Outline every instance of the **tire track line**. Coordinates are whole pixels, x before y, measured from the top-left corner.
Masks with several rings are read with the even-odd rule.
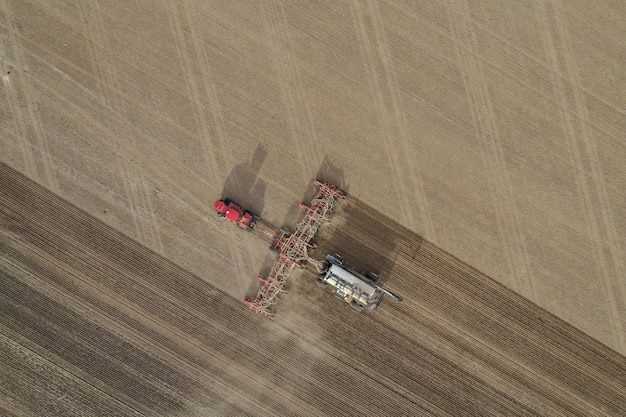
[[[40,183],[44,183],[50,189],[59,194],[59,187],[50,156],[50,148],[46,134],[44,131],[37,109],[34,108],[36,102],[33,88],[31,83],[26,82],[27,77],[20,77],[24,101],[20,107],[19,102],[19,92],[15,103],[19,106],[16,108],[23,108],[25,112],[19,112],[21,120],[24,130],[22,130],[22,139],[28,142],[32,150],[32,157],[35,170],[32,174],[36,175]],[[13,30],[8,30],[11,45],[15,45],[14,51],[15,57],[22,67],[23,72],[28,70],[23,50],[17,44],[17,39],[21,35],[13,36]],[[11,7],[6,0],[4,3],[4,13],[7,21],[15,21]],[[37,169],[37,153],[41,162],[40,170]],[[35,144],[30,140],[31,136],[35,139]]]
[[[137,199],[135,191],[134,182],[130,180],[131,174],[133,178],[134,176],[133,170],[131,169],[123,159],[118,160],[119,168],[119,176],[121,177],[121,181],[124,187],[127,200],[135,230],[134,235],[138,237],[139,240],[148,243],[149,241],[141,223],[138,212],[140,208],[137,205]]]
[[[622,278],[612,286],[611,272],[608,258],[613,254],[605,254],[601,227],[604,226],[608,235],[610,251],[618,244],[612,240],[611,221],[605,217],[610,210],[603,185],[598,185],[597,180],[602,181],[601,168],[592,162],[594,152],[589,150],[590,142],[584,138],[578,139],[577,122],[581,125],[582,135],[592,138],[590,129],[584,126],[588,116],[584,107],[584,99],[574,84],[581,82],[572,80],[576,71],[563,24],[558,15],[557,7],[547,6],[538,11],[541,16],[547,41],[547,57],[552,69],[555,92],[561,104],[560,111],[565,136],[568,143],[576,173],[575,177],[586,222],[588,236],[592,241],[596,264],[602,277],[602,286],[610,307],[610,313],[607,317],[611,323],[611,328],[615,329],[614,340],[622,349],[626,349],[626,330],[619,315],[619,305],[616,297],[626,295]],[[561,74],[570,81],[575,99],[574,106],[575,118],[569,110],[569,104],[566,91],[568,87]],[[594,214],[594,200],[599,200],[602,220],[597,220]],[[596,184],[602,189],[594,190],[593,179],[588,179],[589,174],[595,177]],[[555,34],[550,27],[550,17],[554,20]],[[623,270],[619,260],[613,266]],[[565,45],[561,53],[557,43]]]
[[[216,125],[214,129],[219,139],[217,143],[218,152],[208,146],[208,142],[215,136],[211,134],[211,129],[203,110],[204,102],[200,97],[208,96],[209,107],[213,110],[217,97],[208,89],[203,81],[198,81],[195,74],[204,75],[202,68],[196,68],[193,62],[204,62],[197,43],[191,19],[186,10],[185,2],[167,2],[170,25],[170,31],[179,46],[177,49],[181,58],[182,69],[188,93],[192,100],[197,126],[201,135],[198,139],[203,150],[204,156],[209,162],[213,178],[219,178],[225,167],[215,156],[223,152],[223,132],[220,118],[213,116]],[[191,40],[188,44],[183,26],[187,26]]]
[[[540,67],[545,71],[545,78],[550,77],[551,68],[549,63],[543,60],[539,57],[533,55],[520,48],[514,43],[500,36],[484,23],[479,21],[474,20],[473,24],[482,31],[498,39],[509,48],[517,53],[524,59]],[[546,101],[554,105],[560,105],[558,99],[548,92],[547,94],[543,89],[539,89],[534,85],[529,83],[521,78],[516,78],[507,72],[496,62],[483,60],[484,64],[494,69],[498,70],[501,74],[525,87]],[[579,90],[590,96],[602,103],[614,109],[615,111],[626,115],[624,112],[619,109],[615,108],[613,104],[608,102],[602,97],[581,85]],[[588,119],[588,125],[613,138],[620,139],[611,133],[605,130],[603,126],[594,124]],[[563,109],[571,114],[570,115],[575,116],[575,110]],[[541,15],[538,19],[545,19],[545,15]]]
[[[212,246],[208,246],[207,242],[203,242],[171,222],[164,218],[154,214],[155,221],[161,226],[157,230],[170,230],[175,231],[170,235],[176,239],[180,238],[180,242],[189,246],[202,248],[205,252],[214,254],[216,259],[225,260],[227,256]],[[201,213],[201,217],[204,218],[204,212],[191,206],[188,202],[171,193],[168,197],[179,207],[184,207],[191,212]],[[115,170],[105,167],[106,170],[113,175],[120,176],[119,170]],[[67,167],[62,160],[55,159],[56,166],[61,167]],[[95,162],[95,160],[85,155],[80,155],[86,158],[86,160]],[[120,198],[125,198],[121,194],[113,193]],[[127,177],[125,180],[129,184],[133,182]],[[103,187],[106,186],[92,179],[90,179]],[[213,230],[221,233],[222,229],[215,228]],[[70,166],[67,171],[72,171]]]
[[[491,305],[493,305],[493,301],[488,300],[490,299],[485,299],[482,303],[483,305],[488,307],[488,309],[497,314],[489,314],[490,317],[492,317],[498,322],[505,325],[515,333],[520,333],[520,335],[526,334],[528,336],[532,336],[529,340],[537,346],[541,346],[544,336],[540,337],[534,337],[534,331],[532,327],[524,323],[536,323],[536,321],[530,317],[524,318],[515,319],[515,322],[511,328],[510,324],[505,324],[509,319],[503,314],[511,314],[510,312],[508,313],[504,312],[504,313],[489,307]],[[445,285],[442,287],[440,287],[442,292],[439,295],[435,294],[424,295],[422,301],[432,305],[431,307],[435,307],[435,311],[440,310],[453,311],[458,308],[458,301],[454,302],[450,305],[444,309],[436,301],[433,305],[431,300],[441,300],[440,296],[445,295],[449,298],[448,294],[454,294],[460,289],[464,292],[468,290],[462,290],[460,286],[457,290],[455,286],[451,287],[449,285]],[[428,268],[424,269],[419,263],[415,263],[415,261],[411,261],[414,257],[414,255],[401,253],[399,258],[397,258],[399,263],[396,267],[397,269],[400,265],[408,271],[411,270],[422,271],[421,274],[425,274],[427,276],[432,276],[432,279],[437,279],[437,272],[433,269],[430,273]],[[592,372],[588,375],[595,375],[594,377],[596,380],[602,377],[598,370],[594,370],[588,367],[584,362],[579,361],[583,358],[573,360],[574,356],[569,356],[573,359],[568,359],[567,361],[572,367],[572,369],[580,369],[581,365],[585,368],[587,373]],[[626,381],[622,376],[622,382],[618,384],[615,380],[612,385],[610,382],[606,381],[605,382],[612,386],[615,391],[613,392],[620,392],[620,390],[623,390],[626,385]],[[492,282],[492,286],[494,286],[502,292],[504,296],[508,295],[509,297],[513,296],[511,292],[503,287],[498,285],[494,282]],[[478,286],[476,292],[473,297],[479,296],[480,297],[476,300],[480,300],[485,291]],[[450,278],[454,277],[454,273],[452,269],[450,273],[444,273],[443,271],[439,271],[439,274],[443,274]],[[528,300],[518,299],[524,301],[523,305],[528,305],[535,308],[538,312],[540,309],[527,301]],[[411,293],[413,285],[409,285],[408,287],[402,286],[404,291]],[[381,246],[380,241],[372,244],[373,249],[379,248]],[[431,247],[432,245],[425,243],[421,247],[420,251],[423,252],[425,251],[424,247]],[[368,238],[364,236],[359,239],[359,241],[368,243]],[[620,359],[621,367],[624,368],[626,364],[621,356]],[[464,265],[456,259],[453,263],[458,263],[460,267]],[[371,242],[371,236],[376,234],[375,230],[371,230],[370,237]],[[561,347],[559,348],[554,348],[552,352],[556,352],[560,349],[564,349]],[[458,299],[463,303],[467,303],[469,301],[463,301],[462,297]],[[482,321],[479,316],[475,321],[480,322]],[[539,365],[534,369],[542,369],[541,365]],[[462,323],[464,320],[459,321],[457,317],[457,323]],[[560,340],[567,340],[567,336],[563,335],[564,339]],[[423,284],[421,285],[421,291],[424,291]],[[396,245],[396,251],[401,245]],[[469,307],[475,302],[471,301],[470,302]],[[437,251],[437,249],[433,246],[433,250]],[[576,355],[573,351],[570,355]],[[488,340],[494,336],[489,336],[491,337],[484,340]],[[474,274],[478,273],[474,269]],[[397,283],[402,284],[402,280]],[[402,273],[398,276],[404,276]],[[403,292],[400,292],[404,295],[407,295]],[[407,258],[406,262],[402,261]],[[372,224],[376,224],[376,220]],[[467,278],[468,282],[472,282]],[[502,353],[506,355],[506,351]],[[458,297],[458,294],[453,297]],[[548,312],[549,317],[553,317],[549,314]],[[503,318],[506,321],[502,322]],[[528,333],[529,329],[532,332]],[[464,266],[471,270],[471,268]],[[485,334],[480,332],[479,332],[479,334]],[[592,383],[591,386],[596,385]],[[373,218],[379,218],[374,216]],[[356,232],[351,230],[350,232]],[[450,281],[454,283],[454,280]],[[541,311],[545,313],[542,309]],[[445,263],[442,265],[445,266]],[[404,245],[405,247],[408,245]],[[414,268],[418,268],[417,270]],[[398,272],[394,272],[397,274]],[[551,343],[555,343],[554,341]],[[605,348],[604,346],[601,347]]]
[[[118,77],[113,66],[109,64],[109,60],[102,58],[98,50],[99,46],[96,40],[100,40],[104,46],[103,50],[109,50],[108,37],[105,31],[101,13],[98,2],[81,2],[77,7],[80,18],[83,24],[83,31],[85,31],[85,39],[90,43],[89,53],[93,66],[96,70],[94,76],[99,95],[103,99],[107,106],[119,112],[123,109],[114,93],[110,91],[110,86],[117,90],[121,90]]]
[[[590,126],[590,118],[588,113],[580,76],[572,48],[572,42],[562,17],[563,4],[558,0],[553,6],[554,17],[559,36],[563,44],[563,59],[573,93],[576,119],[581,129],[580,141],[578,143],[581,158],[587,161],[591,175],[588,188],[589,197],[588,202],[597,201],[600,210],[593,210],[597,206],[589,203],[590,220],[594,223],[593,228],[601,263],[606,264],[602,268],[605,273],[603,277],[605,290],[612,307],[611,312],[615,317],[615,321],[618,325],[615,331],[621,350],[626,350],[626,330],[624,326],[626,316],[620,315],[619,311],[626,312],[626,282],[622,278],[626,277],[626,269],[624,265],[624,252],[617,237],[613,213],[605,184],[606,184],[598,154],[596,143],[596,139]],[[608,248],[603,247],[605,240],[608,244]]]
[[[181,302],[177,302],[173,300],[171,302],[175,311],[187,310],[187,307],[185,307],[185,302],[189,303],[190,300],[183,294],[176,296],[177,300],[184,302],[181,306]],[[85,241],[89,245],[93,245],[93,238],[98,236],[94,233],[90,233],[90,235],[85,237]],[[337,388],[332,392],[335,394],[331,394],[331,392],[327,392],[326,395],[328,397],[336,396],[340,391],[339,387],[335,387]],[[152,284],[145,284],[144,288],[148,289],[149,288],[153,288],[150,290],[153,291],[156,289],[152,287]],[[119,273],[123,278],[125,274],[124,270],[118,270]],[[274,357],[280,356],[280,352],[274,352]],[[128,265],[130,272],[134,269],[130,264]],[[164,294],[160,294],[162,295],[156,297],[156,299],[163,298]],[[95,254],[95,258],[91,257],[91,262],[98,258]],[[122,258],[117,257],[117,262],[121,261]],[[170,286],[175,290],[178,288],[175,286]],[[240,343],[246,344],[246,342],[240,340]],[[199,325],[195,328],[200,328],[201,324],[197,324]],[[166,299],[172,299],[168,297],[170,296],[165,296]],[[248,313],[247,310],[243,310],[244,313]],[[121,281],[126,282],[126,279],[122,279]],[[197,304],[196,306],[190,308],[198,308]],[[358,404],[354,404],[355,407],[358,407]],[[270,352],[274,349],[269,349]],[[280,370],[283,368],[279,366]],[[180,315],[180,311],[179,313],[175,314]],[[203,301],[202,304],[206,304]],[[266,361],[270,359],[266,358]],[[288,366],[287,369],[291,369]],[[153,277],[152,281],[153,279],[157,277]],[[213,326],[216,324],[212,324]],[[205,323],[208,324],[210,323]]]
[[[489,347],[467,333],[455,327],[453,323],[435,314],[416,302],[409,300],[408,310],[414,314],[404,314],[394,311],[392,316],[386,313],[380,314],[386,318],[380,319],[392,326],[402,322],[406,329],[414,329],[416,321],[413,317],[418,317],[420,325],[426,327],[428,332],[434,340],[430,343],[435,345],[430,348],[440,353],[443,357],[458,364],[471,375],[489,383],[499,391],[513,398],[525,408],[551,410],[545,415],[556,415],[566,409],[566,415],[570,416],[579,415],[587,417],[588,413],[582,413],[571,405],[571,397],[567,395],[565,391],[546,381],[529,369],[510,361],[509,357]],[[419,339],[426,345],[425,336]]]
[[[144,177],[142,177],[140,190],[144,201],[144,206],[148,216],[152,220],[148,222],[150,231],[151,233],[152,241],[160,254],[165,254],[165,249],[161,237],[161,230],[158,226],[160,222],[155,212],[150,191],[155,189]]]
[[[384,81],[388,81],[390,74],[385,71],[385,62],[380,69],[377,62],[378,58],[383,59],[377,51],[376,39],[372,40],[369,35],[372,31],[367,29],[367,17],[362,5],[357,2],[349,2],[350,12],[359,44],[364,65],[370,81],[370,87],[374,96],[372,99],[378,110],[374,117],[378,120],[381,132],[384,141],[394,143],[397,150],[401,141],[396,137],[398,133],[392,119],[393,109],[392,104],[388,103],[388,98],[384,86]],[[386,154],[390,161],[390,167],[395,178],[391,182],[396,195],[403,195],[405,190],[400,188],[398,179],[407,177],[402,167],[399,152],[392,149]],[[414,216],[413,205],[405,201],[402,205],[402,214],[409,224],[414,225],[419,224]]]
[[[305,97],[303,84],[301,79],[303,71],[299,68],[293,55],[295,50],[288,30],[289,24],[284,8],[282,0],[273,0],[265,3],[271,21],[267,26],[272,44],[277,45],[273,48],[275,66],[277,70],[282,99],[285,103],[284,107],[291,133],[290,143],[295,149],[297,157],[297,163],[302,167],[307,167],[305,158],[312,153],[317,154],[315,146],[304,146],[320,143],[311,118],[311,114]],[[290,174],[297,176],[302,184],[306,184],[310,179],[307,169],[302,169]]]
[[[202,248],[206,253],[210,253],[216,259],[221,261],[228,261],[229,258],[223,253],[211,246],[207,246],[207,243],[198,240],[184,231],[185,230],[178,229],[174,224],[170,223],[164,219],[158,217],[160,225],[164,226],[168,229],[174,230],[176,233],[172,235],[175,238],[180,238],[180,241],[190,249]],[[0,171],[4,171],[10,176],[10,170],[7,166],[0,164]],[[12,177],[15,181],[16,176]]]
[[[504,44],[509,48],[517,53],[525,60],[531,62],[545,70],[545,77],[549,76],[548,72],[551,71],[548,63],[522,49],[515,43],[501,36],[482,21],[474,20],[473,25],[488,34],[499,39]],[[487,61],[483,59],[483,64],[494,69],[498,70],[501,74],[527,88],[548,102],[556,105],[558,102],[552,95],[542,90],[520,78],[515,78],[504,70],[496,61]],[[443,30],[439,27],[434,25],[429,21],[422,18],[410,10],[396,4],[390,4],[388,0],[382,1],[389,6],[415,18],[417,24],[428,27],[439,35],[453,42],[453,38],[448,31]],[[581,85],[581,91],[591,96],[600,102],[608,106],[613,107],[615,111],[626,115],[623,111],[614,107],[614,104],[607,102],[603,97],[599,96],[593,91]],[[446,114],[435,108],[429,103],[423,102],[451,122],[467,131],[466,127],[458,122],[448,118]],[[589,125],[608,136],[617,139],[622,139],[608,132],[600,125],[594,125],[590,120]],[[446,56],[441,58],[451,62]],[[416,97],[411,96],[412,98],[417,99]]]
[[[521,230],[521,223],[510,176],[503,150],[498,138],[497,123],[481,63],[475,55],[476,51],[476,42],[467,2],[450,1],[449,11],[452,28],[456,38],[458,60],[461,65],[464,81],[472,109],[472,117],[475,129],[483,149],[484,161],[491,173],[491,194],[496,202],[493,206],[496,213],[496,221],[504,242],[503,246],[510,270],[520,291],[537,300],[537,294],[530,277],[530,264],[527,247],[524,235]]]
[[[19,136],[18,142],[23,162],[30,177],[41,181],[40,174],[38,170],[32,147],[32,143],[26,139],[29,137],[27,125],[21,103],[19,91],[22,90],[19,86],[26,83],[24,75],[15,76],[11,77],[11,87],[7,89],[7,95],[9,99],[9,104],[8,108],[12,110],[14,124],[16,128],[16,132]],[[7,37],[8,43],[12,48],[12,54],[6,53],[14,59],[18,65],[21,65],[21,70],[25,72],[28,68],[26,65],[15,35],[16,29],[12,28],[15,21],[8,0],[2,0],[0,4],[1,10],[7,23]]]
[[[428,201],[419,167],[416,166],[418,157],[416,157],[410,144],[415,143],[408,134],[409,130],[405,112],[404,112],[397,82],[393,74],[393,58],[389,48],[384,24],[377,1],[369,0],[367,6],[374,30],[375,41],[387,83],[394,123],[396,135],[392,137],[396,140],[396,147],[401,151],[399,157],[404,159],[404,165],[407,169],[412,192],[409,194],[417,198],[416,205],[420,215],[421,224],[426,236],[436,242],[436,234],[432,217],[430,213]]]
[[[180,317],[182,311],[189,310],[184,305],[185,297],[177,297],[178,301],[162,294],[159,295],[159,291],[151,284],[142,284],[143,288],[141,293],[144,300],[138,302],[137,299],[132,301],[147,312],[152,318],[152,320],[157,321],[163,326],[163,321],[164,317],[162,313],[169,310],[172,317]],[[189,340],[189,336],[180,335],[180,328],[188,328],[189,324],[194,322],[193,316],[192,316],[183,321],[182,322],[182,317],[173,322],[171,320],[165,319],[165,323],[170,323],[169,329],[179,335],[173,338],[173,340]],[[133,276],[128,274],[127,269],[119,269],[119,266],[115,266],[112,264],[108,264],[108,266],[104,269],[113,268],[117,269],[116,274],[121,276],[123,282],[133,282]],[[158,310],[149,307],[148,303],[152,302],[147,300],[158,300],[160,299],[169,300],[168,303],[171,307],[167,308],[163,306]],[[222,356],[222,363],[227,364],[226,368],[231,367],[232,359],[227,358],[223,354],[221,355],[213,349],[210,351],[212,356],[218,358]],[[210,328],[216,328],[217,323],[205,321],[204,323],[197,323],[192,327],[197,329],[207,326]],[[248,358],[252,363],[256,362],[263,363],[269,361],[272,356],[268,356],[259,362],[259,356],[264,356],[257,353],[254,359]],[[190,343],[198,345],[198,338],[192,336]],[[93,260],[99,258],[97,254],[93,254],[84,258],[90,258]],[[247,345],[249,343],[242,340],[241,339],[237,345]],[[76,252],[76,249],[69,249],[68,254]],[[288,394],[285,392],[281,395],[286,398],[290,398]],[[228,329],[222,327],[220,330],[222,333]],[[279,352],[275,352],[273,357],[278,357]],[[231,334],[231,338],[235,336],[232,331],[227,332]],[[158,294],[150,296],[148,294],[156,292]],[[240,386],[241,382],[240,382],[232,386]],[[54,245],[59,243],[50,242],[50,245]],[[90,243],[89,238],[84,239]],[[263,352],[268,351],[268,349],[263,349]],[[106,260],[102,259],[102,262],[107,262]],[[199,318],[202,316],[195,315]],[[92,233],[92,240],[94,235]],[[88,267],[91,265],[84,265]],[[203,342],[200,346],[204,345]],[[44,271],[40,271],[42,274]],[[206,349],[202,349],[206,352]]]
[[[202,71],[205,76],[203,79],[205,83],[205,88],[209,93],[209,99],[213,99],[214,106],[210,107],[215,119],[218,124],[219,131],[222,132],[222,124],[226,123],[219,107],[218,86],[212,80],[210,73],[210,69],[212,65],[208,58],[208,55],[197,41],[198,37],[193,35],[192,39],[196,48],[198,57],[198,61],[202,61],[202,68],[209,68],[208,74],[203,69]],[[231,27],[237,27],[237,23],[233,20],[231,15],[217,9],[212,10],[219,19]],[[220,157],[225,158],[227,154],[226,140],[223,133],[217,136],[220,138],[220,144],[215,146],[223,151],[218,154]],[[247,38],[258,40],[259,34],[246,27],[238,27],[241,33],[245,34]],[[282,155],[285,160],[293,157],[293,152],[280,147],[273,150],[274,153]],[[211,46],[210,48],[233,62],[236,59]],[[283,183],[274,183],[275,186],[285,192],[292,193]],[[234,166],[232,157],[228,164],[224,164],[224,173],[227,168]],[[253,132],[248,132],[248,134],[260,140],[259,136]],[[271,51],[273,47],[277,51],[279,48],[275,46],[266,45]],[[270,18],[271,13],[266,11],[267,18]],[[269,32],[274,29],[270,26],[267,30]],[[189,22],[193,21],[187,13]],[[308,176],[305,182],[306,184],[310,179]],[[271,3],[262,3],[266,6]],[[193,33],[193,27],[190,22],[192,29]],[[289,107],[286,111],[290,110]]]
[[[122,182],[125,186],[130,207],[137,234],[145,244],[149,245],[154,250],[164,254],[164,250],[161,239],[158,226],[161,222],[157,218],[149,201],[148,190],[148,184],[142,174],[129,164],[123,159],[119,159],[120,171]]]
[[[180,331],[176,330],[178,328],[169,326],[169,330],[173,331],[178,335],[171,338],[171,340],[189,340],[189,337],[185,337],[180,335]],[[152,316],[154,321],[155,320],[160,323],[160,326],[163,326],[163,321],[158,319],[159,315],[156,316]],[[206,353],[211,352],[212,357],[216,355],[212,350],[206,350],[206,347],[201,349]],[[123,270],[116,271],[122,276],[126,275]],[[151,316],[155,312],[148,308],[146,311],[150,313]],[[127,276],[123,278],[128,278],[130,283],[132,281],[132,277]],[[224,363],[228,363],[228,359],[223,358],[222,361]],[[231,389],[240,385],[240,384],[231,385]],[[55,245],[55,242],[50,242],[50,245]],[[73,253],[70,248],[68,253]],[[170,304],[175,304],[175,302],[171,301]],[[173,309],[176,310],[176,306],[174,306]],[[155,299],[159,299],[158,295]],[[163,339],[159,342],[163,343]],[[125,311],[129,311],[126,308]],[[147,313],[143,313],[146,318],[145,314]],[[181,303],[176,303],[179,305]],[[197,343],[194,344],[197,345]],[[250,378],[245,378],[248,379]]]
[[[145,139],[149,139],[146,133],[132,126],[129,120],[116,118],[114,123],[108,125],[103,121],[92,118],[89,112],[78,104],[65,98],[62,94],[55,97],[65,105],[62,110],[66,114],[75,118],[78,115],[89,121],[108,134],[109,138],[119,138],[119,129],[125,129],[126,132],[141,136]],[[188,191],[183,187],[177,186],[165,187],[162,183],[173,184],[166,176],[156,171],[150,170],[150,162],[149,158],[140,152],[132,154],[137,156],[139,160],[136,164],[140,164],[149,173],[151,178],[160,180],[159,184],[165,189],[175,189],[186,195],[187,199],[181,201],[189,206],[193,202],[197,203],[203,209],[197,211],[204,212],[207,203]],[[200,177],[193,171],[186,168],[185,173],[189,178],[198,183],[207,184],[206,179]],[[43,82],[33,78],[32,80],[35,84],[39,84],[45,91],[46,87]],[[112,121],[113,115],[107,115]],[[122,146],[127,142],[119,142]],[[127,133],[121,137],[129,136]]]
[[[47,70],[38,74],[31,70],[30,80],[34,85],[39,85],[41,92],[46,96],[54,96],[55,100],[63,101],[67,108],[74,108],[73,114],[81,115],[92,123],[102,127],[106,126],[105,131],[112,132],[111,139],[123,138],[127,140],[118,142],[120,147],[127,147],[129,134],[141,136],[144,140],[153,138],[147,134],[145,130],[141,130],[131,123],[131,119],[126,111],[122,114],[98,103],[95,112],[92,108],[94,104],[90,96],[78,97],[71,95],[71,101],[68,97],[68,91],[62,87],[69,89],[78,88],[83,90],[82,86],[71,82],[64,78],[40,56],[27,51],[31,55],[30,59],[34,61],[37,66]],[[117,95],[119,103],[123,101],[131,104],[145,113],[149,113],[155,119],[164,119],[169,122],[179,131],[190,137],[195,137],[194,132],[168,118],[169,112],[149,107],[144,105],[125,90],[117,89]],[[69,66],[74,65],[60,55],[49,52],[54,58],[64,62]],[[93,78],[93,74],[88,73],[77,66],[74,70],[83,76]],[[140,72],[148,78],[151,78],[139,68],[126,61],[123,61],[132,69]],[[196,177],[198,182],[203,183],[202,178],[197,176],[194,172],[188,170],[188,177]],[[103,120],[114,118],[115,119],[104,125]],[[99,118],[95,119],[92,114],[98,114]],[[170,89],[170,87],[163,84],[163,88]],[[135,90],[143,94],[143,90]],[[124,111],[124,106],[119,107]],[[150,166],[149,162],[144,166]],[[105,52],[114,53],[108,50]]]
[[[216,83],[215,78],[211,72],[211,64],[200,42],[199,31],[195,28],[193,19],[188,9],[185,1],[180,4],[183,21],[188,23],[190,40],[189,42],[193,48],[195,61],[199,63],[198,72],[202,77],[199,82],[203,87],[206,94],[208,113],[204,112],[200,112],[200,117],[206,114],[206,119],[213,122],[207,122],[207,131],[211,133],[211,126],[213,126],[214,135],[208,134],[203,143],[208,154],[213,158],[217,173],[225,172],[228,166],[233,166],[232,160],[227,163],[223,160],[227,154],[227,145],[228,139],[224,130],[224,126],[226,122],[223,115]],[[209,146],[206,140],[211,140],[213,147]]]
[[[396,323],[390,329],[366,314],[344,313],[341,320],[336,320],[336,308],[341,308],[337,301],[326,294],[321,307],[317,308],[311,303],[302,303],[308,312],[305,316],[313,322],[327,324],[324,328],[329,334],[327,338],[333,341],[333,346],[367,346],[367,350],[352,347],[349,352],[352,361],[368,363],[374,378],[380,380],[377,374],[393,380],[395,384],[400,384],[397,389],[410,400],[427,408],[438,410],[437,414],[464,415],[472,414],[471,410],[480,410],[484,413],[495,413],[501,415],[534,415],[518,404],[513,409],[511,398],[507,398],[483,382],[419,343],[408,342],[404,332],[410,329]],[[367,361],[374,356],[378,361]],[[306,299],[310,296],[304,293]]]
[[[406,229],[396,231],[395,237],[387,237],[388,233],[378,230],[375,225],[382,224],[379,219],[383,216],[369,208],[361,212],[372,211],[369,224],[355,226],[348,231],[359,240],[371,248],[381,252],[386,251],[393,251],[395,263],[409,270],[416,265],[420,265],[425,261],[434,261],[444,269],[449,271],[448,278],[443,284],[448,285],[455,284],[458,289],[482,300],[484,305],[495,311],[495,305],[500,309],[504,308],[504,304],[497,301],[501,298],[514,301],[520,312],[528,311],[530,315],[526,316],[532,322],[532,317],[540,314],[552,319],[551,326],[558,326],[564,323],[531,302],[516,295],[501,285],[428,242],[422,241],[414,254],[410,240],[413,235],[413,240],[418,239],[416,235]],[[528,326],[526,319],[518,320],[518,324]],[[572,327],[566,325],[566,329],[571,329],[574,334],[581,335]],[[485,287],[489,288],[490,292],[484,292]],[[367,234],[362,230],[367,230],[373,232]],[[389,225],[385,225],[385,229],[393,227]],[[569,336],[559,341],[568,340]],[[376,234],[383,237],[376,238]],[[618,355],[622,363],[623,358]],[[387,242],[384,237],[391,240]],[[569,348],[577,346],[574,344]],[[342,224],[349,224],[347,221]],[[354,225],[354,221],[350,222]],[[446,292],[450,292],[449,288]]]
[[[70,277],[64,285],[54,279],[43,281],[37,278],[30,269],[34,264],[29,267],[29,280],[25,284],[37,289],[43,294],[81,316],[88,317],[90,322],[115,335],[139,349],[147,347],[145,351],[168,364],[176,363],[176,369],[184,368],[184,376],[196,376],[194,382],[202,387],[204,395],[211,391],[215,392],[215,385],[221,387],[217,390],[222,392],[220,396],[228,396],[226,389],[233,391],[234,386],[225,384],[204,369],[198,368],[197,363],[190,362],[187,358],[169,347],[164,347],[162,337],[168,337],[172,340],[189,341],[190,335],[181,336],[180,330],[169,328],[165,329],[155,316],[146,311],[142,312],[132,305],[112,297],[104,286],[100,285],[67,265],[56,264],[58,269],[64,271],[66,275]],[[159,334],[159,340],[152,341],[128,323],[134,320],[151,323],[153,332]],[[165,388],[172,392],[176,392],[180,387],[164,384]],[[259,404],[254,403],[246,406],[249,412],[259,408]],[[198,350],[187,346],[190,352],[198,354]],[[40,254],[43,260],[47,258],[46,252]],[[25,265],[25,261],[15,258],[17,262]],[[106,310],[118,311],[113,316]],[[204,381],[211,381],[211,385],[207,385]],[[190,401],[198,401],[191,397]],[[54,262],[50,258],[47,262]],[[46,274],[37,274],[42,277]]]

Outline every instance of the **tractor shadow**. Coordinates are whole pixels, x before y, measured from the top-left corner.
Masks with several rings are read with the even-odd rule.
[[[266,183],[259,176],[261,168],[267,156],[267,151],[263,145],[259,144],[248,160],[237,165],[231,170],[224,184],[222,192],[222,199],[228,198],[236,202],[247,209],[257,214],[261,214],[263,210],[266,190]]]

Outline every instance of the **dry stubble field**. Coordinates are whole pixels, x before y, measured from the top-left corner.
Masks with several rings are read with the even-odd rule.
[[[620,2],[600,1],[491,2],[487,1],[411,2],[246,2],[154,1],[149,9],[138,3],[111,1],[67,1],[1,0],[0,5],[0,160],[94,217],[233,298],[233,309],[251,286],[254,275],[270,261],[262,241],[240,234],[211,215],[209,206],[217,196],[229,196],[261,214],[270,224],[292,223],[311,177],[318,176],[337,182],[366,206],[389,215],[424,247],[450,254],[621,354],[626,354],[625,255],[626,218],[625,119],[626,8]],[[3,333],[3,352],[18,363],[25,342],[19,333]],[[462,324],[455,305],[433,317],[448,324],[437,330]],[[78,378],[81,369],[52,363],[55,377]],[[423,308],[450,292],[416,286],[412,291],[426,290]],[[50,361],[43,347],[41,360],[23,368],[25,375],[34,375]],[[373,258],[392,271],[401,263],[392,252]],[[448,355],[444,335],[431,336],[433,353]],[[51,405],[57,397],[54,385],[43,380],[39,386]],[[476,364],[451,351],[451,360],[467,372]],[[280,302],[297,311],[298,290]],[[497,337],[481,334],[481,342],[497,350]],[[438,274],[419,270],[424,285]],[[318,297],[316,302],[331,309],[335,300]],[[27,377],[5,392],[20,393]],[[500,374],[501,379],[519,388],[511,374]],[[94,390],[103,376],[87,383]],[[308,282],[295,277],[294,287]],[[202,388],[210,385],[198,375]]]

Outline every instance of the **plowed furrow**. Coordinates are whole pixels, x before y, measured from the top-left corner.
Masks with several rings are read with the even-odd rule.
[[[337,250],[354,266],[366,265],[371,270],[382,264],[384,284],[406,298],[400,306],[387,299],[378,311],[357,313],[315,286],[309,273],[290,279],[288,293],[282,295],[273,321],[256,316],[237,301],[1,165],[0,169],[0,249],[4,262],[0,276],[1,329],[34,352],[64,367],[95,395],[88,404],[105,404],[107,395],[141,412],[164,415],[174,411],[220,409],[240,415],[430,415],[441,416],[486,415],[528,416],[547,415],[581,416],[625,413],[626,364],[625,359],[351,197],[337,205],[332,223],[323,226],[318,235],[318,256]],[[7,362],[21,377],[9,392],[18,392],[32,371],[11,357]],[[69,399],[60,408],[77,407]]]
[[[338,210],[334,218],[336,227],[344,228],[343,233],[351,236],[370,249],[393,259],[393,272],[388,277],[388,286],[406,297],[409,303],[415,303],[457,327],[469,337],[478,339],[487,350],[496,349],[500,356],[516,358],[522,368],[529,368],[533,375],[540,374],[555,391],[554,400],[565,407],[564,398],[557,393],[570,389],[583,404],[591,399],[593,403],[615,412],[623,412],[624,363],[623,358],[540,309],[430,244],[411,233],[398,227],[367,208],[358,207],[358,216],[348,209]],[[336,248],[336,244],[319,241],[321,255]],[[359,253],[358,247],[354,249],[357,257]],[[348,204],[358,204],[349,200]]]

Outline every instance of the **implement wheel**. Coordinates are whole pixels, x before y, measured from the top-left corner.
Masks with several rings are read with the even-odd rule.
[[[291,235],[291,232],[289,228],[285,226],[281,226],[279,230],[280,230],[280,232],[286,236],[286,237]]]

